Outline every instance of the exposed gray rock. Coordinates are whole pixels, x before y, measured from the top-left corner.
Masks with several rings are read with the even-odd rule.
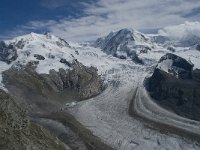
[[[144,49],[140,50],[140,53],[147,53],[148,51],[148,49]]]
[[[172,51],[170,52],[175,52],[176,50],[173,46],[169,46],[168,48],[167,46],[167,50]]]
[[[45,57],[41,55],[37,54],[34,54],[34,57],[39,60],[45,60]]]
[[[56,43],[58,46],[62,48],[63,47],[70,47],[70,45],[63,39],[59,38],[59,41],[56,41]]]
[[[26,41],[25,43],[24,39],[19,40],[17,43],[12,43],[19,49],[23,49],[25,45]]]
[[[128,51],[127,54],[134,62],[140,64],[144,64],[143,60],[139,58],[135,51]]]
[[[116,52],[113,56],[118,58],[121,59],[127,59],[127,57],[123,55],[118,55]]]
[[[53,70],[51,70],[49,76],[52,81],[56,86],[59,90],[69,89],[77,92],[80,99],[83,99],[91,97],[96,95],[100,93],[103,89],[103,83],[100,77],[97,73],[97,69],[93,67],[86,67],[80,63],[76,61],[75,61],[71,64],[72,70],[68,70],[66,71],[63,69],[59,69],[59,72],[57,72]]]
[[[102,92],[103,88],[103,82],[97,72],[97,69],[93,67],[86,67],[80,63],[75,61],[72,65],[73,70],[70,70],[67,75],[68,75],[69,78],[68,79],[69,87],[71,87],[75,88],[78,92],[80,97],[84,99],[94,96]]]
[[[79,53],[76,49],[75,53],[78,55],[79,55]]]
[[[0,41],[0,61],[3,61],[9,64],[13,61],[17,59],[17,51],[15,47],[11,44],[7,45],[4,41]]]
[[[67,59],[62,58],[61,57],[60,62],[65,64],[70,67],[71,67],[71,63],[66,60]]]
[[[55,59],[55,56],[50,53],[48,54],[48,58],[53,59]]]

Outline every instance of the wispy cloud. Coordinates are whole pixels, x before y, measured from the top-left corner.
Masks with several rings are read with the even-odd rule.
[[[57,21],[52,20],[40,21],[32,21],[18,28],[18,30],[32,30],[43,29],[49,31],[58,36],[60,36],[68,40],[79,41],[83,41],[92,40],[100,36],[102,36],[113,30],[117,30],[121,28],[134,28],[139,30],[161,28],[170,25],[174,25],[178,24],[183,23],[187,20],[193,20],[200,21],[199,15],[193,16],[189,15],[185,15],[193,12],[191,11],[198,9],[200,6],[200,0],[190,0],[192,1],[184,0],[167,0],[163,1],[159,0],[105,0],[100,0],[95,3],[86,3],[79,1],[83,5],[85,6],[82,17],[76,18],[63,18]],[[64,0],[59,0],[60,2],[58,5],[53,3],[58,1],[48,0],[48,2],[53,2],[44,6],[55,8],[64,5]]]
[[[40,6],[41,5],[43,7],[50,9],[54,9],[68,5],[68,6],[73,7],[79,7],[81,5],[90,4],[97,1],[98,0],[41,0]]]
[[[41,6],[51,9],[54,9],[65,5],[70,2],[67,0],[42,0],[41,2]]]

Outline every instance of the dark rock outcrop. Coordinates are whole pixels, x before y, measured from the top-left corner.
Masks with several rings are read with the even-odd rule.
[[[26,43],[26,40],[25,42],[23,38],[15,43],[12,44],[14,45],[19,49],[23,49]]]
[[[0,61],[3,61],[9,64],[13,61],[17,59],[17,51],[15,47],[13,47],[15,46],[11,44],[7,45],[4,41],[0,41]]]
[[[200,44],[197,44],[196,46],[196,50],[200,51]]]
[[[172,62],[171,66],[167,66],[170,68],[168,68],[168,72],[172,74],[178,78],[181,79],[190,79],[192,78],[192,74],[193,64],[192,64],[183,58],[180,57],[176,55],[171,53],[167,53],[167,54],[161,57],[158,63],[167,63],[164,61],[168,60],[172,61]]]
[[[71,63],[66,60],[67,59],[61,58],[60,61],[61,63],[65,64],[70,67],[71,67]]]
[[[39,60],[45,60],[45,57],[41,55],[37,54],[34,54],[34,57]]]
[[[173,46],[169,46],[168,48],[167,46],[167,50],[172,51],[170,52],[175,52],[176,50]]]
[[[55,59],[55,56],[53,54],[49,53],[48,56],[48,58],[53,59]]]
[[[192,70],[192,65],[184,59],[174,55],[168,54],[168,55],[161,58],[160,63],[164,60],[169,58],[173,60],[173,66],[179,68],[178,71],[179,76],[178,77],[175,75],[164,71],[158,68],[155,69],[152,76],[148,79],[147,79],[146,83],[147,91],[148,89],[150,95],[159,105],[184,117],[200,121],[200,72],[198,69],[194,70]]]
[[[140,64],[144,64],[143,60],[139,58],[135,51],[128,51],[127,53],[128,55],[135,63]]]
[[[68,70],[66,71],[63,69],[59,69],[59,73],[54,70],[50,70],[50,73],[48,79],[49,77],[51,81],[55,83],[51,84],[54,88],[54,84],[59,90],[62,90],[69,89],[77,92],[77,96],[81,99],[85,99],[96,95],[100,93],[103,89],[103,83],[100,77],[97,73],[97,69],[93,67],[87,67],[83,65],[77,61],[75,61],[71,64],[72,70]]]

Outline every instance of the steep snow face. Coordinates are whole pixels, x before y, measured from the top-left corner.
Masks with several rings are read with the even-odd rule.
[[[137,31],[130,29],[123,29],[116,32],[112,32],[107,36],[103,38],[99,38],[95,43],[95,47],[100,47],[105,52],[108,54],[112,54],[114,56],[124,59],[128,57],[132,59],[134,62],[138,63],[142,63],[142,61],[137,57],[139,52],[147,52],[147,51],[152,49],[155,45],[152,43],[150,38],[143,34]]]
[[[158,63],[157,68],[170,74],[172,74],[172,75],[177,77],[178,78],[191,78],[191,72],[193,68],[194,65],[190,62],[189,62],[182,58],[174,54],[168,53],[166,55],[162,56]]]

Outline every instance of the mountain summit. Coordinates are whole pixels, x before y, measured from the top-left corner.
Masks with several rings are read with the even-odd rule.
[[[143,52],[147,52],[147,51],[152,49],[153,45],[154,46],[149,37],[139,32],[132,29],[130,29],[124,28],[126,29],[122,29],[116,32],[112,32],[105,37],[97,39],[96,43],[95,41],[95,46],[98,47],[100,47],[105,52],[119,58],[123,59],[127,58],[131,58],[134,62],[141,64],[144,63],[138,57],[138,53]]]

